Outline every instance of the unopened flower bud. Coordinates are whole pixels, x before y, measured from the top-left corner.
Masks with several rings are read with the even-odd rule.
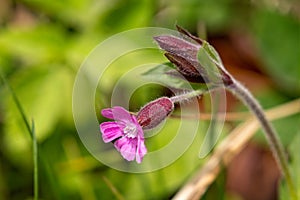
[[[201,74],[203,74],[205,73],[202,69],[202,71],[200,74],[199,69],[196,69],[195,66],[185,59],[179,56],[174,55],[176,54],[165,53],[164,55],[166,56],[168,60],[176,66],[178,72],[180,72],[180,74],[190,82],[201,83],[205,83],[205,81]]]
[[[178,31],[185,37],[178,37],[170,35],[162,35],[154,37],[154,38],[162,50],[166,51],[165,55],[169,61],[175,65],[177,71],[186,79],[190,82],[203,83],[207,83],[222,84],[223,82],[227,85],[231,85],[232,81],[230,77],[221,63],[222,62],[218,63],[219,56],[216,56],[216,51],[206,42],[194,36],[190,33],[181,27],[177,26]],[[202,57],[201,64],[199,61],[200,58],[198,58],[200,50],[203,52]]]
[[[178,72],[185,77],[188,81],[192,82],[205,83],[203,76],[207,77],[207,73],[198,61],[197,57],[197,53],[202,46],[180,38],[169,35],[163,35],[161,36],[154,37],[154,38],[162,49],[166,51],[165,55],[170,62],[174,64]]]
[[[181,38],[170,35],[160,35],[162,36],[158,36],[154,37],[154,38],[160,47],[162,49],[169,53],[183,58],[193,65],[197,65],[198,62],[197,57],[197,53],[201,47],[201,45],[190,42]]]
[[[143,107],[141,108],[136,117],[138,122],[142,127],[144,129],[151,129],[155,127],[161,123],[162,121],[166,119],[169,114],[173,111],[174,107],[174,105],[170,98],[166,97],[162,97],[160,98],[155,100],[149,103]]]

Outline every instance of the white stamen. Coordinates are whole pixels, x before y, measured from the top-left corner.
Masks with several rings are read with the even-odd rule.
[[[137,130],[135,125],[133,124],[127,124],[125,128],[123,129],[125,136],[129,137],[130,138],[135,138],[137,135]]]

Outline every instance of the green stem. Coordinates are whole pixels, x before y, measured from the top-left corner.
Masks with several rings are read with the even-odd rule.
[[[205,93],[205,91],[201,90],[197,90],[189,92],[179,95],[175,96],[174,96],[170,98],[173,103],[176,103],[184,101],[189,99],[195,97],[199,96]]]
[[[224,85],[214,85],[212,86],[211,86],[206,89],[201,89],[188,92],[184,93],[183,94],[174,96],[170,98],[173,103],[177,103],[185,101],[190,99],[191,98],[198,97],[205,94],[220,88]]]
[[[237,81],[232,78],[232,83],[226,86],[227,91],[228,90],[240,99],[250,110],[256,117],[260,123],[263,129],[277,163],[286,180],[289,189],[290,195],[292,200],[297,200],[296,192],[294,184],[291,175],[288,165],[287,159],[285,154],[281,143],[275,130],[271,124],[267,119],[261,106],[258,102],[248,90],[242,85]],[[189,99],[195,97],[197,97],[213,90],[220,88],[220,86],[211,87],[210,90],[197,90],[189,92],[176,96],[171,97],[171,100],[175,103],[181,102]]]
[[[33,143],[33,155],[34,171],[34,200],[38,200],[38,152],[37,141],[35,133],[35,129],[34,122],[32,119],[32,135],[33,139],[32,137]]]
[[[230,91],[240,99],[251,111],[256,117],[260,123],[265,133],[270,146],[277,163],[283,174],[286,180],[289,190],[291,198],[291,199],[295,200],[297,199],[296,194],[296,192],[288,165],[287,159],[283,149],[283,147],[279,139],[275,130],[271,124],[267,119],[262,108],[258,102],[248,90],[236,80],[235,81],[234,79],[232,84],[227,86],[227,89]]]
[[[29,133],[31,138],[32,138],[32,132],[28,121],[25,114],[23,107],[22,108],[21,104],[14,91],[8,82],[2,74],[0,70],[0,77],[3,81],[4,83],[7,87],[12,96],[13,99],[18,109],[18,110],[20,113],[24,122],[28,132]]]
[[[15,103],[18,109],[19,113],[20,113],[25,124],[27,130],[32,140],[33,144],[33,155],[34,173],[34,200],[37,200],[38,198],[38,156],[37,152],[38,150],[36,137],[35,132],[34,122],[32,119],[32,127],[30,127],[29,122],[30,121],[28,121],[23,108],[17,96],[12,88],[4,76],[3,76],[1,70],[0,73],[0,77],[4,83],[7,87],[12,96],[13,100]]]

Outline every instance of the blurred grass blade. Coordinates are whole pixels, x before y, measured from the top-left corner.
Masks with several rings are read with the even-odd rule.
[[[103,177],[102,176],[103,180],[105,183],[109,188],[115,196],[116,198],[116,199],[120,200],[124,200],[125,199],[117,189],[112,183],[111,181],[104,176]]]
[[[6,79],[2,74],[0,70],[0,76],[4,83],[7,87],[13,98],[13,100],[15,103],[18,109],[18,111],[19,111],[26,126],[27,130],[30,135],[31,138],[33,138],[33,134],[28,121],[25,114],[23,107],[22,108],[21,104],[14,91]]]
[[[23,120],[26,126],[26,128],[32,140],[33,146],[33,154],[34,172],[34,200],[38,200],[38,152],[37,141],[36,137],[35,132],[34,120],[32,120],[32,126],[30,127],[29,123],[26,116],[23,108],[21,104],[14,91],[6,79],[2,74],[0,70],[0,76],[6,86],[11,94],[20,114],[21,114]]]
[[[34,121],[32,118],[32,130],[31,128],[32,133],[33,149],[33,155],[34,171],[34,200],[38,200],[38,149],[36,136],[35,131]]]

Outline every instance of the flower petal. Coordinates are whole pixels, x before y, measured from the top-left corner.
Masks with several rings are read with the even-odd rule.
[[[100,128],[101,132],[102,132],[109,128],[117,128],[124,129],[125,127],[126,126],[122,123],[118,122],[111,121],[113,122],[104,122],[100,124]]]
[[[122,107],[118,106],[116,106],[112,108],[107,108],[102,110],[101,113],[104,117],[111,119],[122,121],[131,121],[131,116],[129,112]]]
[[[136,159],[137,163],[141,163],[143,159],[143,158],[147,152],[147,149],[145,145],[144,140],[143,138],[138,138],[137,144],[136,155]]]
[[[128,137],[123,137],[121,138],[115,142],[115,146],[121,154],[125,160],[131,161],[135,159],[136,151],[136,139],[126,138]]]
[[[123,136],[123,130],[118,123],[114,122],[104,122],[100,124],[100,129],[102,133],[102,137],[104,142],[107,143],[112,141],[118,138]]]
[[[116,107],[104,109],[102,111],[102,115],[105,117],[116,120],[117,121],[111,122],[104,122],[100,124],[100,129],[102,133],[102,138],[105,143],[115,141],[114,144],[115,148],[120,152],[123,158],[129,161],[132,161],[136,159],[137,162],[140,163],[147,152],[144,142],[144,134],[142,128],[138,122],[136,116],[132,115],[122,107],[116,106]]]
[[[103,116],[109,119],[114,119],[112,111],[112,108],[105,108],[104,110],[103,108],[101,112],[102,116]]]
[[[137,132],[138,130],[137,137],[139,137],[143,139],[144,138],[144,134],[142,126],[140,126],[139,124],[135,127],[137,127]],[[137,123],[138,123],[137,120],[138,119],[135,119]]]

